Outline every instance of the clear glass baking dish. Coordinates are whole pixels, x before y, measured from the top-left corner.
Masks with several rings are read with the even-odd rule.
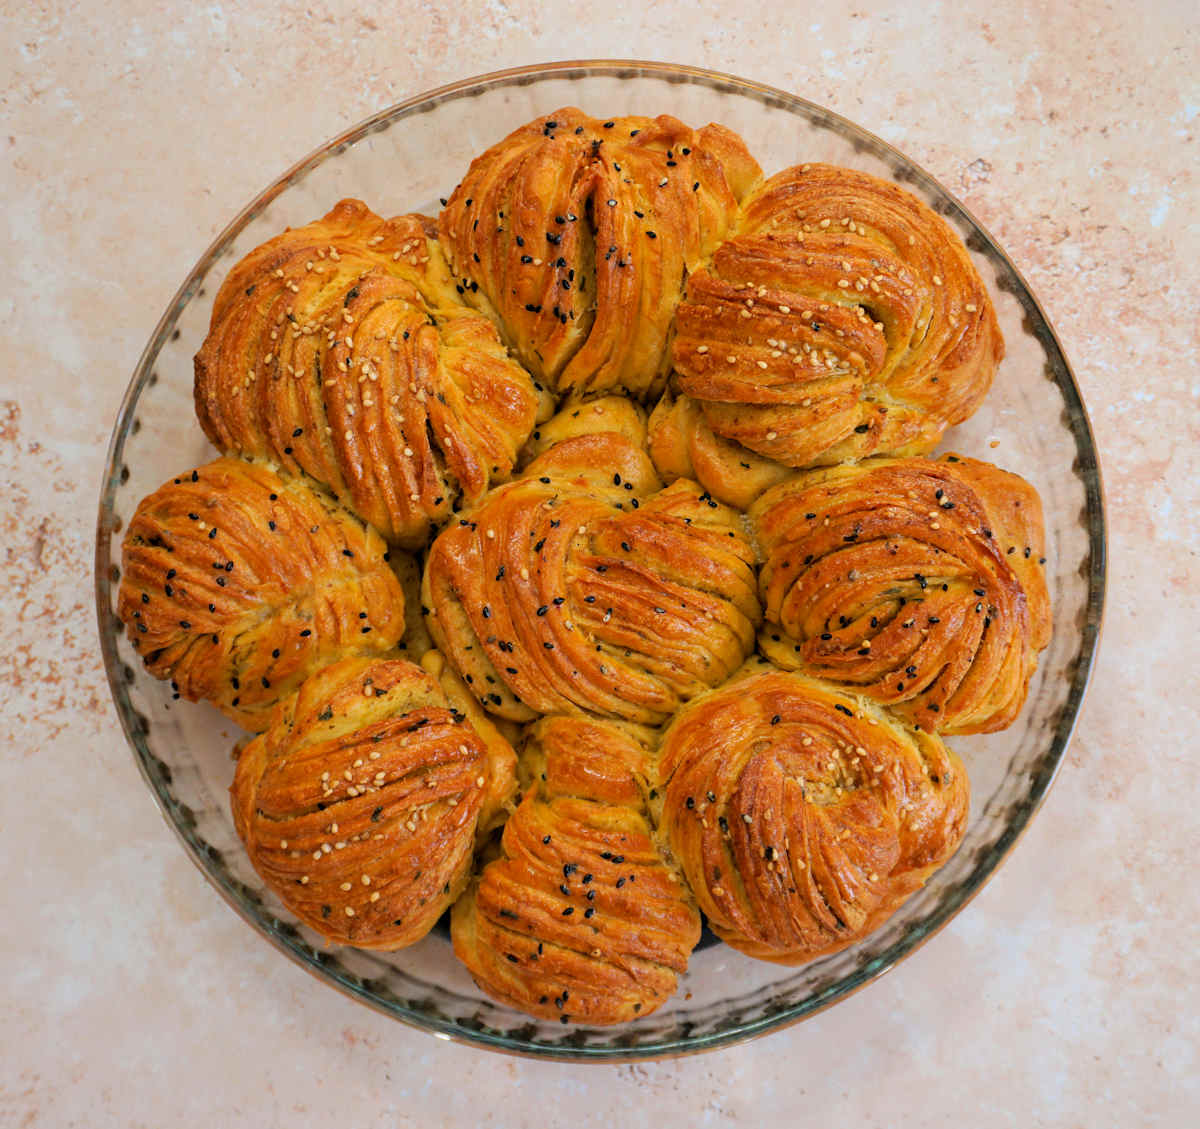
[[[95,580],[101,643],[114,702],[138,766],[168,822],[205,876],[246,921],[316,978],[387,1014],[436,1035],[506,1052],[558,1059],[615,1062],[708,1050],[763,1034],[813,1015],[876,978],[920,945],[958,913],[1000,864],[1038,808],[1056,773],[1079,711],[1098,643],[1104,591],[1105,529],[1101,483],[1089,420],[1068,363],[1042,308],[1011,261],[967,211],[933,178],[886,143],[834,113],[780,90],[697,68],[645,62],[585,61],[506,70],[441,88],[387,109],[317,149],[270,185],[230,223],[187,276],[146,346],[128,387],[111,439],[98,519]],[[797,969],[755,962],[718,943],[699,948],[675,998],[653,1015],[617,1028],[570,1027],[535,1021],[484,997],[452,955],[444,928],[398,954],[378,954],[328,946],[289,915],[252,870],[234,833],[227,798],[236,728],[210,707],[174,700],[170,687],[147,676],[114,615],[122,527],[142,497],[177,472],[214,457],[192,412],[192,356],[205,337],[213,298],[227,270],[250,249],[279,231],[315,219],[343,196],[359,196],[380,214],[436,210],[476,154],[520,124],[570,104],[602,116],[669,113],[693,125],[719,121],[741,134],[768,174],[800,161],[828,161],[892,178],[923,198],[961,233],[994,297],[1008,352],[986,405],[967,424],[948,433],[944,447],[991,459],[1033,481],[1043,498],[1047,523],[1048,572],[1056,629],[1017,725],[1002,734],[954,740],[973,782],[970,823],[960,850],[887,924],[855,947]]]

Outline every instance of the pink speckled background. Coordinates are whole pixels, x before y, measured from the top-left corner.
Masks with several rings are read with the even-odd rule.
[[[1081,2],[779,5],[766,16],[708,0],[547,7],[524,0],[377,6],[318,1],[301,10],[234,0],[198,5],[7,3],[0,31],[0,182],[5,230],[0,310],[5,362],[0,374],[0,858],[0,950],[5,1016],[0,1031],[0,1126],[348,1124],[353,1126],[746,1125],[1182,1126],[1200,1121],[1196,956],[1200,949],[1200,885],[1190,865],[1200,845],[1200,658],[1198,282],[1197,175],[1200,27],[1192,0],[1111,7]],[[556,1066],[510,1060],[438,1042],[371,1013],[312,981],[249,931],[205,884],[155,810],[117,727],[97,654],[90,574],[95,507],[108,431],[139,351],[178,283],[213,236],[254,192],[318,142],[381,107],[434,85],[511,64],[600,55],[698,63],[791,89],[863,123],[938,175],[1001,241],[1041,297],[1073,362],[1093,419],[1106,476],[1112,548],[1105,642],[1080,727],[1046,807],[995,880],[946,930],[882,981],[806,1024],[756,1043],[695,1059],[619,1068]]]

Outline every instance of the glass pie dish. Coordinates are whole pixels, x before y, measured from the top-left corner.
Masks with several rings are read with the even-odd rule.
[[[890,146],[837,115],[782,91],[700,69],[662,64],[595,61],[524,67],[461,82],[391,107],[322,146],[270,185],[235,218],[190,272],[153,334],[133,375],[111,439],[97,529],[96,596],[103,655],[117,712],[146,783],[192,859],[234,909],[277,948],[317,977],[367,1005],[436,1035],[506,1052],[561,1059],[621,1061],[703,1051],[769,1032],[820,1011],[882,974],[948,922],[993,873],[1034,815],[1054,777],[1081,706],[1098,640],[1104,591],[1105,531],[1101,485],[1089,421],[1071,370],[1039,303],[1004,252],[944,188]],[[530,1019],[485,997],[454,957],[444,928],[396,954],[330,947],[290,915],[254,872],[235,834],[227,797],[236,727],[210,707],[178,701],[169,686],[146,675],[115,614],[122,529],[140,499],[174,474],[214,457],[192,412],[192,358],[206,335],[213,296],[231,265],[285,226],[301,226],[345,196],[360,197],[378,213],[435,212],[478,153],[522,123],[571,104],[597,115],[668,113],[696,126],[715,120],[740,133],[768,175],[801,161],[826,161],[893,179],[921,197],[961,234],[992,294],[1008,350],[990,395],[977,415],[948,433],[942,448],[991,459],[1031,481],[1043,496],[1048,544],[1046,573],[1054,608],[1054,633],[1016,725],[1000,734],[951,740],[967,765],[973,790],[965,841],[948,863],[884,925],[856,946],[796,969],[753,961],[720,944],[702,942],[676,996],[651,1016],[614,1028],[569,1027]]]

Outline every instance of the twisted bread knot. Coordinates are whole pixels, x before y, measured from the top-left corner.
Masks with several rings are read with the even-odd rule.
[[[1023,479],[986,463],[951,455],[939,460],[879,460],[803,473],[766,493],[750,515],[765,559],[759,580],[769,626],[764,634],[763,648],[778,664],[841,683],[889,705],[922,728],[948,733],[990,732],[1008,726],[1019,714],[1040,652],[1049,642],[1052,621],[1043,571],[1043,524],[1039,496]]]
[[[117,612],[152,676],[172,680],[177,693],[189,700],[209,700],[237,723],[254,732],[264,729],[271,709],[310,674],[341,657],[387,651],[394,647],[405,630],[403,593],[379,535],[306,478],[282,475],[266,464],[225,457],[177,477],[141,501],[126,532]]]
[[[358,201],[343,200],[322,219],[269,240],[235,265],[216,299],[209,335],[195,358],[195,403],[203,431],[220,450],[267,457],[289,470],[305,470],[393,541],[413,548],[424,543],[433,525],[447,519],[459,498],[478,499],[491,482],[506,479],[535,421],[539,400],[531,379],[507,354],[491,322],[460,304],[445,265],[420,216],[382,220]]]
[[[486,864],[477,881],[453,907],[452,934],[455,951],[484,990],[501,1001],[533,1015],[591,1024],[619,1023],[650,1013],[672,995],[700,936],[700,920],[694,904],[674,867],[666,862],[655,841],[646,807],[654,763],[641,734],[614,723],[552,716],[530,726],[521,759],[523,778],[530,781],[526,797],[504,827],[500,857]]]
[[[919,454],[933,449],[946,427],[966,419],[981,404],[1003,353],[1003,343],[988,294],[959,237],[928,206],[893,184],[850,170],[812,163],[783,171],[760,186],[745,203],[734,236],[718,247],[709,266],[689,276],[686,301],[679,307],[672,355],[681,391],[701,405],[704,425],[722,439],[791,467],[835,463],[876,453]]]
[[[716,124],[695,131],[669,116],[598,120],[569,107],[520,128],[475,159],[441,215],[438,228],[446,256],[471,300],[496,316],[522,363],[558,391],[584,392],[623,387],[642,397],[660,392],[669,364],[668,337],[686,273],[696,268],[728,231],[738,202],[761,172],[738,136]]]
[[[587,713],[645,723],[665,721],[682,702],[731,675],[749,653],[760,614],[755,593],[752,550],[734,514],[686,481],[660,491],[645,454],[621,434],[605,433],[567,438],[531,463],[521,479],[493,491],[470,515],[441,533],[429,551],[422,597],[433,639],[489,711],[514,720],[530,720],[539,713]]]
[[[966,827],[968,780],[960,761],[935,736],[913,731],[856,698],[801,676],[769,669],[740,678],[684,707],[663,738],[660,771],[667,784],[662,827],[714,932],[733,947],[760,959],[795,965],[846,946],[880,925],[954,851]]]
[[[488,824],[515,789],[514,752],[493,730],[482,734],[455,710],[433,677],[405,660],[351,659],[331,665],[304,682],[297,693],[281,703],[267,730],[243,750],[230,792],[235,825],[256,870],[298,918],[330,940],[371,949],[395,950],[421,939],[460,892],[469,878],[477,829]]]

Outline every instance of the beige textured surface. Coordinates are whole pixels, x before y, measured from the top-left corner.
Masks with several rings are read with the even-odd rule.
[[[304,9],[231,0],[204,5],[8,3],[0,30],[0,178],[5,230],[0,306],[5,362],[0,378],[0,858],[0,943],[5,1021],[0,1032],[0,1125],[43,1126],[344,1124],[358,1126],[747,1125],[1179,1126],[1196,1123],[1200,994],[1197,990],[1200,700],[1197,516],[1200,493],[1200,377],[1198,371],[1197,21],[1191,0],[1137,5],[948,3],[777,5],[769,19],[709,0],[543,8],[527,0],[375,6],[318,0]],[[1107,633],[1081,725],[1047,805],[994,882],[941,935],[879,983],[805,1025],[732,1051],[658,1065],[586,1069],[512,1061],[437,1042],[366,1011],[313,982],[250,932],[203,882],[155,810],[119,732],[97,656],[90,576],[94,510],[109,427],[140,349],[177,284],[212,237],[256,190],[319,141],[388,103],[442,82],[516,63],[604,54],[695,62],[787,87],[845,114],[897,144],[961,195],[1024,270],[1056,323],[1090,405],[1107,479],[1112,542]]]

